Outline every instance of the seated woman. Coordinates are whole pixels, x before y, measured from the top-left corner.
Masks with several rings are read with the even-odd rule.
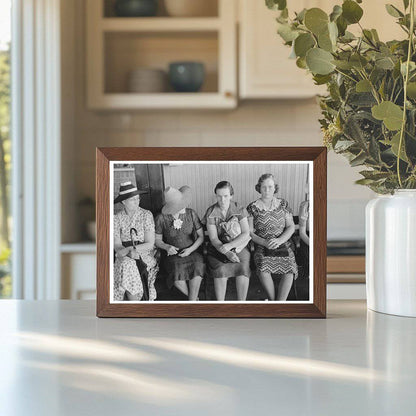
[[[301,276],[305,278],[309,277],[309,200],[305,200],[300,204],[299,213],[299,234],[300,238],[299,257],[299,262],[302,267],[302,271]]]
[[[214,279],[214,287],[217,300],[222,301],[225,299],[228,278],[232,277],[236,277],[237,298],[241,301],[246,300],[249,283],[250,269],[250,255],[249,251],[246,247],[250,239],[249,225],[247,219],[247,211],[232,201],[234,191],[231,184],[226,181],[221,181],[216,186],[214,190],[217,199],[217,203],[209,207],[204,217],[204,221],[206,224],[210,242],[207,257],[207,266],[209,275]]]
[[[157,295],[154,284],[158,270],[158,266],[154,256],[155,252],[154,246],[155,238],[154,220],[151,212],[140,207],[140,192],[130,181],[120,184],[120,192],[114,203],[122,202],[123,210],[114,215],[114,248],[115,252],[113,296],[115,301],[130,300],[155,300]]]
[[[161,265],[167,276],[167,284],[170,289],[173,285],[192,301],[197,300],[201,281],[205,273],[205,265],[202,255],[197,251],[204,240],[203,228],[196,212],[188,207],[190,200],[190,187],[184,186],[178,190],[171,187],[167,188],[164,193],[165,204],[156,219],[156,246],[166,252],[161,261]]]
[[[278,199],[274,195],[279,190],[272,174],[263,174],[259,179],[255,187],[256,191],[261,194],[260,198],[250,204],[247,208],[251,233],[251,237],[255,244],[254,262],[261,282],[268,296],[269,300],[286,300],[290,291],[294,277],[296,280],[298,271],[294,253],[291,247],[289,240],[295,231],[295,227],[292,214],[285,199]],[[272,274],[279,274],[281,277],[276,297],[274,283],[272,278]]]

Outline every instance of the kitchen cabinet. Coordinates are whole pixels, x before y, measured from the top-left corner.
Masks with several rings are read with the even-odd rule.
[[[276,32],[277,26],[275,18],[279,12],[268,10],[263,1],[239,0],[239,96],[243,99],[272,99],[307,98],[325,92],[325,88],[314,85],[311,75],[297,67],[294,59],[289,59],[291,49],[283,44],[282,40]],[[364,28],[377,28],[381,40],[390,40],[394,38],[403,38],[404,34],[391,16],[387,12],[383,3],[367,1],[360,5],[365,11],[361,22]],[[304,8],[319,7],[329,13],[332,9],[333,5],[342,3],[336,0],[293,0],[287,3],[291,14],[295,11],[300,11]],[[359,25],[351,25],[348,30],[358,34],[360,30]],[[403,8],[401,0],[389,1],[401,9]]]
[[[87,64],[87,105],[89,109],[124,109],[159,108],[182,109],[233,108],[237,105],[236,35],[236,9],[234,0],[209,0],[217,3],[218,16],[198,17],[170,17],[162,14],[155,17],[116,17],[112,11],[111,1],[95,0],[88,0],[86,4],[87,18],[86,60]],[[170,63],[177,61],[195,61],[204,63],[206,75],[201,91],[191,93],[175,92],[166,88],[165,92],[151,93],[128,92],[127,81],[130,72],[142,68],[163,70],[167,72]]]
[[[309,98],[319,93],[320,88],[314,85],[311,75],[296,66],[295,60],[289,58],[291,49],[284,45],[280,37],[276,32],[277,27],[275,18],[279,12],[268,10],[263,1],[239,0],[239,94],[242,99]],[[321,7],[321,1],[295,0],[289,3],[290,11],[299,11],[306,7]]]

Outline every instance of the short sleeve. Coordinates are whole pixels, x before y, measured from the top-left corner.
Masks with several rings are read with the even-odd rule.
[[[253,213],[253,205],[251,202],[247,207],[247,212],[249,217],[253,217],[254,216]]]
[[[196,230],[200,230],[198,229],[202,228],[202,224],[197,214],[194,210],[191,210],[192,221],[193,221],[195,231]]]
[[[288,202],[286,200],[282,199],[281,202],[281,206],[285,213],[291,215],[293,215],[293,213],[290,207],[289,206]]]
[[[207,219],[206,224],[209,225],[216,225],[215,218],[210,217],[208,218]]]
[[[155,230],[155,225],[152,213],[149,211],[145,211],[144,220],[144,231],[147,232],[154,232]]]
[[[160,214],[156,217],[155,222],[155,233],[161,235],[163,234],[163,214]]]
[[[121,228],[120,219],[119,215],[114,215],[113,220],[113,230],[114,238],[117,239],[121,239],[120,230]]]
[[[215,221],[209,221],[214,219],[212,217],[210,220],[209,216],[212,212],[212,207],[213,206],[209,207],[201,220],[201,222],[203,226],[207,226],[209,224],[215,224]]]
[[[309,206],[308,201],[304,201],[300,204],[299,213],[299,220],[301,220],[305,221],[308,219],[309,215]]]
[[[249,216],[247,209],[243,207],[241,207],[240,210],[241,219],[246,218]]]

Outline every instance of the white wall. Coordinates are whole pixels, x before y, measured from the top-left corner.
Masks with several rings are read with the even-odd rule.
[[[307,182],[308,164],[189,164],[182,165],[164,165],[164,174],[165,186],[171,186],[178,188],[183,185],[191,186],[193,198],[192,206],[201,218],[208,207],[215,202],[214,190],[215,186],[219,181],[226,180],[232,184],[235,193],[233,199],[241,205],[245,207],[251,202],[258,198],[259,194],[255,190],[255,185],[260,175],[264,173],[273,173],[279,186],[278,196],[287,200],[291,209],[294,211],[294,215],[298,215],[299,204],[305,199],[305,186]]]

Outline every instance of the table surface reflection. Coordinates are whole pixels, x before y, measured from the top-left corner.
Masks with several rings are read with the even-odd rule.
[[[329,301],[327,320],[288,319],[280,320],[254,319],[100,319],[95,318],[95,303],[90,301],[0,301],[1,329],[0,415],[172,415],[241,415],[269,414],[292,415],[416,415],[416,400],[414,389],[416,378],[416,319],[391,316],[368,311],[364,301]]]

